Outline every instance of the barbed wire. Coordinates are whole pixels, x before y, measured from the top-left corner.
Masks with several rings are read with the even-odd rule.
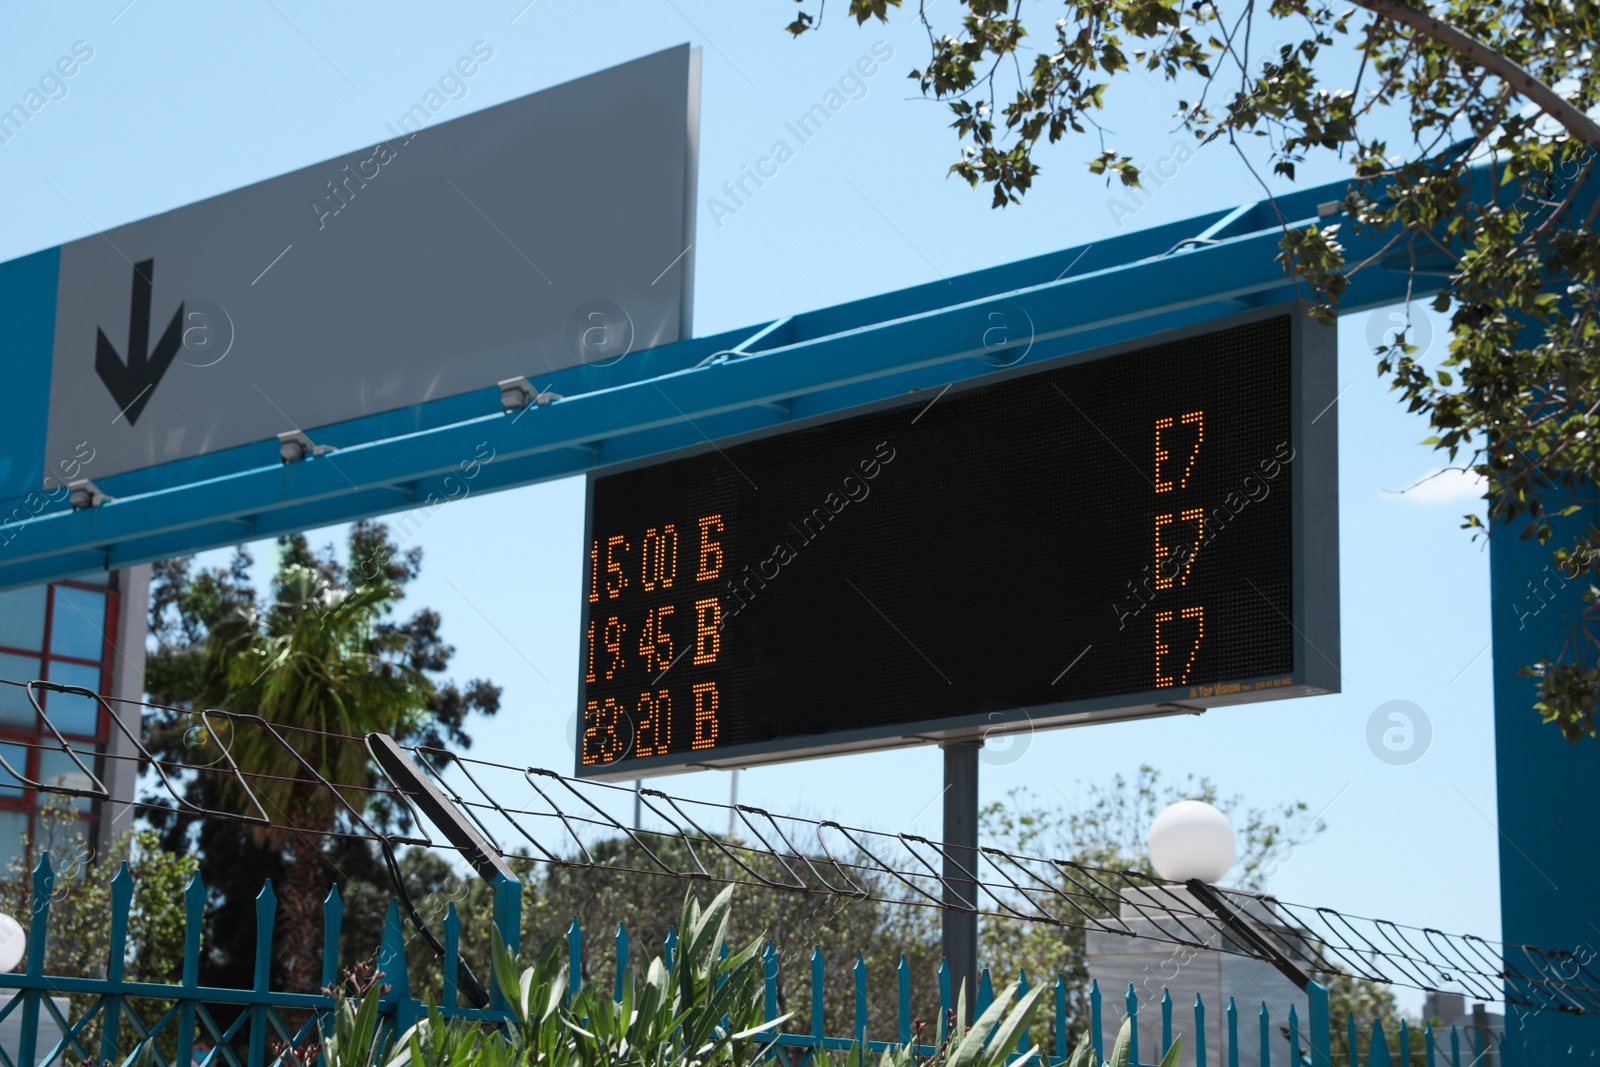
[[[1288,902],[1266,893],[1164,881],[1140,872],[1103,869],[1064,858],[942,843],[917,834],[889,832],[605,782],[577,779],[543,768],[508,764],[421,745],[401,745],[427,780],[498,861],[518,865],[541,864],[610,874],[735,884],[897,906],[974,911],[993,920],[1023,922],[1171,945],[1174,952],[1208,950],[1257,959],[1322,980],[1356,979],[1568,1013],[1600,1012],[1600,978],[1590,966],[1594,953],[1521,945]],[[67,753],[82,775],[75,784],[30,781],[0,755],[0,770],[30,789],[166,812],[332,838],[370,840],[382,849],[399,893],[406,896],[393,850],[400,845],[455,851],[472,863],[471,849],[429,836],[414,803],[420,796],[416,780],[397,781],[368,738],[306,728],[291,731],[362,747],[373,774],[367,782],[332,783],[268,721],[256,714],[122,700],[145,715],[190,716],[205,726],[207,762],[188,762],[149,751],[141,722],[132,730],[99,693],[58,683],[0,681],[25,690],[40,722],[41,741],[23,747]],[[97,700],[132,752],[75,753],[45,711],[38,694],[54,691]],[[251,782],[286,782],[326,794],[335,819],[326,828],[291,827],[281,811],[271,816]],[[148,770],[143,797],[115,798],[81,757],[135,761]],[[223,776],[239,811],[196,803],[188,785],[205,774]],[[269,753],[295,769],[292,775],[240,767],[232,754],[248,734],[248,750]],[[377,825],[352,797],[388,799],[411,832]],[[635,804],[639,822],[629,826],[609,808]],[[707,828],[727,821],[725,835]]]

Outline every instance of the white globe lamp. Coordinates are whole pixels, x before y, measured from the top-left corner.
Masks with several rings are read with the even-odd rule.
[[[22,961],[26,952],[27,937],[23,928],[12,916],[0,913],[0,973],[8,973],[15,969]]]
[[[1195,879],[1208,883],[1216,883],[1226,876],[1236,859],[1236,844],[1233,830],[1226,815],[1213,805],[1201,801],[1185,800],[1174,803],[1159,813],[1151,825],[1147,839],[1148,855],[1157,874],[1163,879],[1180,882]]]

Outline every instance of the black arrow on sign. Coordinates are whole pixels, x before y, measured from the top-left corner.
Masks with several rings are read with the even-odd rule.
[[[150,398],[151,393],[175,357],[181,344],[184,307],[181,303],[153,352],[149,354],[149,336],[153,273],[153,258],[135,264],[133,271],[126,364],[103,331],[97,328],[96,372],[131,425],[135,423]]]

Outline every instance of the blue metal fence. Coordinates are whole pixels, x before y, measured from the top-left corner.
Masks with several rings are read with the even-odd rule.
[[[125,864],[112,879],[111,928],[104,978],[45,974],[54,875],[47,853],[35,868],[25,970],[0,976],[0,1022],[20,1011],[21,1037],[16,1053],[0,1047],[0,1067],[55,1067],[69,1063],[128,1067],[142,1042],[151,1043],[158,1067],[264,1067],[283,1058],[288,1049],[318,1041],[318,1027],[335,1006],[331,995],[281,992],[270,987],[270,962],[277,902],[270,882],[257,895],[254,978],[250,989],[207,987],[198,983],[206,889],[197,874],[188,884],[181,981],[171,984],[124,980],[128,923],[135,885]],[[1343,1050],[1333,1046],[1327,993],[1315,983],[1308,991],[1308,1019],[1289,1008],[1286,1041],[1275,1037],[1272,1010],[1229,1001],[1221,1013],[1225,1064],[1207,1064],[1208,1007],[1195,997],[1192,1030],[1176,1019],[1170,992],[1161,998],[1161,1049],[1145,1050],[1153,1062],[1182,1035],[1184,1067],[1241,1067],[1241,1063],[1272,1067],[1275,1042],[1287,1057],[1280,1067],[1600,1067],[1594,1051],[1531,1047],[1452,1028],[1446,1039],[1424,1026],[1420,1050],[1404,1020],[1395,1030],[1395,1056],[1383,1022],[1373,1021],[1363,1061],[1356,1018],[1348,1018]],[[866,961],[858,957],[852,969],[854,1017],[846,1036],[828,1036],[824,1006],[827,966],[820,947],[810,955],[810,1033],[780,1033],[775,1054],[789,1067],[826,1067],[827,1054],[863,1044],[874,1053],[913,1041],[910,968],[903,955],[896,971],[896,1025],[893,1034],[870,1034]],[[403,1031],[429,1010],[408,988],[404,932],[397,905],[391,901],[376,962],[388,985],[382,1008],[391,1025]],[[446,912],[444,976],[440,1010],[445,1016],[499,1023],[509,1020],[502,992],[491,978],[489,1009],[461,1008],[455,978],[461,923],[452,903]],[[336,888],[326,898],[322,979],[326,987],[338,981],[343,904]],[[494,921],[511,950],[519,950],[520,884],[503,879],[495,886]],[[1038,1044],[1046,1065],[1066,1058],[1072,1047],[1065,1029],[1056,1025],[1050,1035],[1020,1037],[1018,1055]],[[1090,987],[1089,1036],[1100,1060],[1108,1054],[1103,996],[1097,986]],[[778,1018],[779,956],[770,942],[764,956],[766,1018]],[[574,990],[583,979],[583,932],[575,919],[568,931],[569,972]],[[955,1002],[949,969],[941,964],[938,981],[941,1010],[935,1037],[941,1043]],[[614,942],[618,998],[631,961],[631,937],[619,926]],[[1133,1021],[1132,1063],[1144,1063],[1138,1044],[1140,1002],[1130,984],[1120,1015]],[[1054,978],[1055,1019],[1067,1018],[1070,987],[1065,975]],[[977,1014],[994,1002],[993,982],[985,969],[975,996]],[[72,996],[85,1008],[62,1013],[51,996]],[[1253,1050],[1247,1046],[1250,1013],[1258,1015],[1259,1037]],[[664,960],[670,968],[678,940],[674,930],[663,945]],[[41,1042],[41,1022],[51,1020],[62,1036]],[[217,1008],[238,1012],[228,1025],[219,1025]],[[918,1044],[920,1054],[932,1055],[937,1046]]]

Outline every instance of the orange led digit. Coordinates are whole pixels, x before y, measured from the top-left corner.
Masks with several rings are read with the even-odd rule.
[[[654,751],[656,755],[665,755],[669,751],[671,739],[671,701],[669,691],[663,689],[658,691],[656,700],[657,724],[656,744]]]
[[[699,518],[700,543],[698,569],[696,576],[696,581],[706,581],[713,580],[720,576],[723,564],[723,553],[721,542],[710,539],[710,533],[722,533],[724,529],[721,514]],[[713,556],[715,563],[711,563]]]
[[[695,601],[696,621],[695,654],[692,662],[697,666],[710,664],[716,661],[721,645],[721,624],[722,614],[719,600],[714,598]]]
[[[1202,640],[1204,636],[1204,609],[1198,605],[1183,609],[1180,616],[1184,619],[1193,619],[1196,623],[1196,630],[1194,640],[1182,675],[1180,679],[1180,684],[1187,684]]]
[[[661,605],[655,611],[656,623],[655,656],[663,671],[672,663],[674,658],[673,645],[666,623],[667,617],[675,613],[674,605]]]
[[[1155,477],[1154,489],[1158,493],[1169,491],[1173,489],[1173,483],[1162,480],[1161,469],[1162,462],[1169,457],[1169,453],[1162,447],[1161,431],[1171,427],[1175,421],[1170,417],[1164,417],[1156,420],[1155,427],[1155,451],[1154,455]]]
[[[659,531],[653,527],[646,531],[641,553],[641,585],[647,591],[655,591],[658,585],[664,589],[670,589],[675,579],[676,567],[677,538],[675,524],[667,524]]]
[[[608,652],[612,654],[612,661],[605,674],[605,680],[611,681],[624,664],[621,652],[623,635],[625,631],[625,627],[618,617],[612,617],[607,620],[603,633],[603,642]]]
[[[606,698],[603,705],[593,700],[588,702],[586,720],[589,724],[585,731],[581,748],[581,760],[584,765],[615,762],[622,754],[616,727],[623,711],[613,698]]]
[[[670,744],[671,705],[669,691],[661,690],[654,694],[647,692],[640,694],[638,702],[638,724],[636,736],[635,755],[640,758],[667,754]],[[649,741],[645,741],[648,733]]]
[[[1155,516],[1155,586],[1157,590],[1171,588],[1175,578],[1168,576],[1167,557],[1167,551],[1164,547],[1162,537],[1162,527],[1173,523],[1174,515],[1169,513]]]
[[[1204,609],[1199,606],[1184,608],[1181,612],[1167,611],[1158,612],[1155,616],[1155,642],[1156,688],[1165,688],[1182,684],[1187,684],[1204,634]],[[1172,650],[1163,637],[1163,624],[1171,624],[1175,618],[1194,621],[1196,625],[1194,637],[1181,676],[1175,676],[1166,673],[1164,659]]]
[[[1192,424],[1196,426],[1196,438],[1179,487],[1186,487],[1189,476],[1193,470],[1204,435],[1204,411],[1195,411],[1182,416],[1181,423],[1186,424]]]
[[[590,554],[590,588],[588,600],[591,604],[599,601],[598,588],[599,554],[598,540],[592,542]]]
[[[640,631],[639,644],[639,653],[646,671],[654,671],[652,664],[654,659],[655,647],[655,613],[653,609],[646,612],[645,621]]]
[[[587,628],[587,667],[584,679],[587,685],[594,683],[596,679],[594,667],[595,621],[590,619]]]
[[[618,535],[608,539],[607,550],[607,589],[608,597],[613,599],[619,596],[623,588],[628,584],[623,568],[616,558],[616,548],[620,545],[625,553],[628,547],[624,536]]]
[[[693,690],[695,707],[694,734],[691,746],[695,751],[715,746],[719,730],[718,713],[719,697],[716,683],[707,681],[695,684]]]
[[[1155,681],[1155,688],[1167,688],[1174,684],[1173,679],[1163,673],[1163,658],[1170,649],[1163,641],[1162,630],[1162,625],[1171,621],[1175,615],[1171,610],[1156,613],[1154,619],[1156,676]]]
[[[664,671],[671,665],[673,658],[671,638],[666,628],[666,617],[672,615],[675,609],[672,605],[663,605],[647,611],[645,622],[640,634],[639,652],[647,671]]]
[[[1204,508],[1194,508],[1186,510],[1181,513],[1181,519],[1186,522],[1193,521],[1195,525],[1195,535],[1183,568],[1181,585],[1187,585],[1191,570],[1200,549],[1204,533],[1203,521],[1204,517]]]

